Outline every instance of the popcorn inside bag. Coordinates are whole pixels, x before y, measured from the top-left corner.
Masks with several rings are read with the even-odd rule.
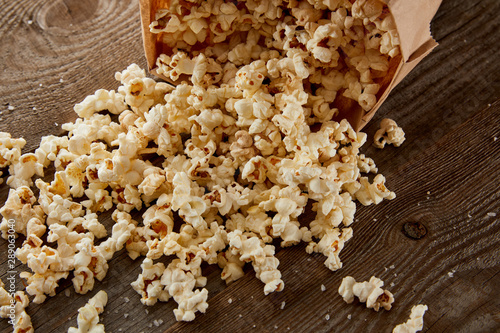
[[[380,0],[342,0],[328,1],[310,0],[274,1],[173,0],[169,1],[141,0],[141,11],[145,52],[152,73],[170,82],[179,83],[193,72],[198,54],[204,54],[207,58],[207,80],[216,85],[226,84],[234,71],[259,59],[264,61],[268,71],[264,84],[270,92],[280,89],[281,81],[288,79],[302,82],[302,87],[317,110],[307,122],[348,119],[355,130],[359,130],[368,122],[396,84],[424,57],[437,45],[430,35],[429,24],[441,1],[421,0],[417,1],[395,0],[385,2]]]

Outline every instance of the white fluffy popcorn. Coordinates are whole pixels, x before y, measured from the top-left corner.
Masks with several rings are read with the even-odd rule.
[[[398,126],[394,120],[388,118],[384,118],[380,124],[380,129],[375,133],[374,138],[374,145],[378,148],[384,148],[386,144],[392,144],[398,148],[405,140],[405,134],[402,128]]]
[[[384,284],[382,280],[372,276],[369,281],[357,282],[350,276],[344,277],[338,290],[340,295],[341,295],[346,303],[352,303],[355,296],[359,298],[360,302],[366,303],[366,308],[373,308],[376,312],[382,307],[387,310],[390,310],[394,301],[393,295],[388,291],[381,288]]]
[[[12,138],[10,133],[4,132],[0,132],[0,168],[5,168],[17,161],[18,161],[21,155],[21,149],[25,146],[26,142],[24,138]]]
[[[165,302],[169,300],[170,296],[168,292],[164,290],[164,287],[160,280],[165,270],[165,266],[161,263],[153,264],[153,260],[146,258],[141,265],[142,272],[138,277],[136,281],[132,282],[132,287],[142,296],[141,301],[144,305],[153,306],[158,300]]]
[[[34,331],[30,316],[26,313],[25,309],[29,304],[29,300],[23,291],[18,291],[12,294],[5,290],[2,280],[0,282],[0,318],[4,318],[9,319],[9,323],[13,326],[13,332],[18,333],[33,333]]]
[[[420,304],[412,307],[410,317],[405,323],[397,325],[392,332],[395,333],[415,333],[423,329],[423,317],[425,313],[428,309],[427,305]]]
[[[101,290],[92,297],[85,306],[81,307],[78,311],[77,321],[78,327],[71,327],[68,329],[68,333],[88,333],[86,332],[105,333],[104,325],[99,323],[99,315],[102,314],[107,303],[108,299],[107,293],[105,291]]]
[[[34,205],[36,202],[36,198],[30,188],[26,186],[22,186],[15,189],[10,189],[8,198],[4,205],[0,210],[0,214],[3,216],[2,221],[0,224],[0,230],[4,239],[7,239],[9,229],[12,225],[15,234],[22,234],[27,236],[27,229],[30,222],[33,226],[38,225],[44,225],[44,213],[40,205]]]
[[[124,111],[127,107],[121,94],[117,94],[114,90],[109,91],[104,89],[99,89],[92,95],[87,96],[82,102],[75,105],[73,110],[82,118],[88,119],[95,113],[100,111],[107,110],[113,114],[118,114]]]
[[[0,165],[11,166],[8,184],[13,188],[5,205],[0,211],[4,218],[0,227],[3,237],[7,237],[9,219],[16,219],[16,233],[27,237],[15,254],[31,271],[20,274],[27,282],[27,290],[37,304],[54,295],[60,279],[73,275],[73,284],[78,293],[86,293],[102,280],[115,253],[125,248],[133,260],[143,255],[142,272],[132,285],[146,305],[171,299],[177,303],[174,313],[177,320],[190,321],[207,309],[208,290],[201,268],[202,263],[217,264],[222,268],[221,278],[230,283],[242,277],[244,263],[251,263],[257,278],[262,281],[265,294],[283,290],[284,284],[273,244],[275,238],[283,248],[306,241],[308,253],[319,252],[327,257],[325,264],[331,270],[341,269],[340,252],[352,236],[356,200],[366,205],[394,198],[395,194],[385,187],[385,177],[377,174],[371,184],[363,174],[377,171],[374,161],[359,152],[367,136],[354,131],[347,120],[337,122],[330,120],[340,112],[345,99],[368,111],[376,103],[380,80],[388,71],[389,58],[397,54],[399,44],[393,22],[372,1],[348,2],[289,2],[286,9],[281,1],[248,1],[239,5],[208,0],[202,3],[174,2],[169,10],[159,9],[151,28],[162,33],[164,43],[172,47],[172,53],[159,55],[157,72],[173,81],[186,80],[174,86],[148,78],[145,71],[135,64],[114,75],[121,85],[115,90],[99,90],[74,107],[79,119],[62,126],[68,135],[44,137],[35,153],[20,154],[25,141],[0,133]],[[98,323],[99,310],[91,304],[80,310],[76,332],[103,329]],[[372,308],[390,305],[390,299],[372,299],[380,286],[375,282],[358,292]],[[36,180],[38,199],[31,190],[33,175],[41,176],[52,162],[56,170],[52,181]],[[309,202],[315,219],[305,224],[299,221]],[[113,224],[109,225],[100,215],[112,209]],[[170,255],[177,257],[167,265],[152,262]],[[132,216],[144,207],[145,212],[134,220]],[[326,20],[324,10],[332,11]]]

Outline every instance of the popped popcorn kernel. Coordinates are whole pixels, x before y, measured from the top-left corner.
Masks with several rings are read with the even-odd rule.
[[[429,308],[425,305],[420,304],[412,307],[410,317],[405,323],[397,325],[392,332],[395,333],[415,333],[423,329],[423,316],[428,309]]]
[[[382,307],[387,310],[390,310],[394,301],[393,295],[388,291],[381,288],[384,284],[381,280],[373,276],[371,277],[369,281],[357,282],[350,276],[344,277],[338,290],[340,295],[341,295],[346,303],[352,303],[355,296],[359,298],[360,302],[366,303],[366,308],[373,308],[376,312]]]
[[[378,148],[384,148],[385,144],[392,144],[396,147],[399,147],[405,140],[405,134],[402,128],[397,125],[395,121],[391,119],[386,118],[381,121],[380,125],[380,129],[375,133],[374,138],[374,145]]]
[[[106,291],[100,290],[94,297],[90,298],[87,304],[79,309],[77,318],[78,328],[72,327],[68,328],[68,333],[100,332],[105,332],[103,324],[99,324],[99,315],[102,314],[107,303],[108,299]]]

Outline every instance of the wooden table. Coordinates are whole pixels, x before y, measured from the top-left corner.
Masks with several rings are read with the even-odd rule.
[[[228,287],[219,279],[220,269],[206,266],[204,273],[208,277],[209,305],[208,312],[190,323],[177,323],[173,317],[174,302],[159,303],[152,307],[142,306],[139,295],[128,285],[139,275],[141,260],[132,261],[122,250],[112,259],[107,277],[88,295],[76,295],[70,281],[63,281],[56,296],[48,299],[43,305],[32,304],[27,308],[37,332],[65,332],[69,326],[76,326],[77,309],[101,288],[108,292],[109,301],[101,320],[110,332],[390,332],[394,326],[407,320],[412,305],[422,303],[430,306],[425,316],[424,332],[491,332],[500,330],[500,200],[500,139],[500,113],[499,20],[500,4],[499,0],[444,0],[431,26],[434,36],[440,44],[393,92],[364,131],[372,138],[382,117],[393,118],[405,129],[407,140],[401,147],[378,150],[368,144],[363,148],[367,155],[372,156],[398,198],[376,206],[359,207],[354,225],[354,238],[348,242],[341,255],[345,267],[334,273],[323,265],[323,255],[306,255],[304,245],[282,250],[277,254],[286,286],[283,292],[264,296],[261,283],[251,270],[240,280]],[[145,68],[140,29],[138,0],[2,0],[0,7],[0,92],[1,130],[26,138],[25,152],[34,151],[43,135],[63,135],[60,124],[76,119],[72,106],[99,88],[114,89],[118,87],[113,74],[134,62]],[[342,278],[348,274],[363,281],[373,275],[383,279],[396,300],[392,310],[375,312],[358,303],[345,304],[337,292]],[[406,222],[420,222],[428,229],[427,235],[418,241],[403,235],[402,227]],[[0,276],[5,279],[7,268],[5,250],[0,256]],[[5,184],[1,186],[0,203],[6,200],[8,189]],[[2,333],[11,330],[5,319],[0,324]],[[2,238],[0,248],[6,249],[6,243]]]

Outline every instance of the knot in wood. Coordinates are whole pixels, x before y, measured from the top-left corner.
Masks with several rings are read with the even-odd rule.
[[[419,222],[406,222],[403,226],[402,230],[403,234],[409,238],[417,240],[423,238],[427,233],[427,231],[426,226]]]

